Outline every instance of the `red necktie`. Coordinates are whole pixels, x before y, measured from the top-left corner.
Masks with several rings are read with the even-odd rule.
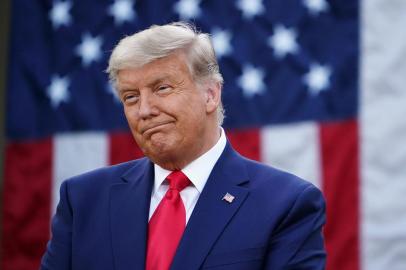
[[[149,222],[146,266],[146,270],[168,270],[171,264],[186,224],[186,213],[184,205],[180,196],[180,191],[181,191],[190,184],[190,180],[180,171],[174,171],[166,178],[170,185],[168,190],[153,214]]]

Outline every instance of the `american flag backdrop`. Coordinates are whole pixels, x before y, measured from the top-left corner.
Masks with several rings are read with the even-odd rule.
[[[142,155],[129,133],[121,106],[104,72],[110,52],[121,38],[152,25],[181,20],[194,22],[199,30],[211,34],[225,83],[222,96],[226,111],[225,127],[232,145],[243,155],[292,172],[316,184],[323,192],[327,201],[327,224],[324,231],[328,257],[327,270],[406,270],[406,1],[402,0],[155,0],[12,0],[12,6],[6,100],[6,125],[5,174],[3,182],[2,236],[1,241],[2,255],[1,270],[36,270],[50,234],[50,220],[58,201],[59,186],[64,179],[92,169],[136,158]]]

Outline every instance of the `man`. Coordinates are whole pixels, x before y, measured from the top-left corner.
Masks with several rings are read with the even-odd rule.
[[[325,254],[321,232],[325,219],[323,198],[319,190],[312,185],[292,175],[244,158],[234,151],[226,139],[224,131],[221,127],[223,116],[221,101],[222,78],[208,34],[197,33],[191,26],[181,23],[155,26],[123,39],[114,50],[109,61],[108,71],[123,104],[125,114],[134,138],[146,157],[141,159],[93,171],[73,178],[62,183],[59,204],[52,225],[52,237],[42,261],[41,269],[125,270],[136,269],[160,270],[169,269],[242,269],[252,270],[259,269],[324,269]]]

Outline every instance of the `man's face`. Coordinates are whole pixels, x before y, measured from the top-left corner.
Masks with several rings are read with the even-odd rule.
[[[151,62],[139,68],[132,68],[119,71],[117,79],[117,84],[120,98],[123,102],[125,114],[131,130],[136,141],[146,156],[159,165],[168,169],[178,169],[205,152],[212,145],[213,127],[217,128],[215,124],[216,111],[220,98],[220,89],[208,86],[199,86],[194,82],[187,65],[185,55],[178,53]]]

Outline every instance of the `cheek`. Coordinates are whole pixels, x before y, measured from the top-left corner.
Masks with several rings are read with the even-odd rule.
[[[128,110],[124,110],[124,113],[129,127],[132,133],[135,140],[139,146],[143,145],[144,144],[143,140],[144,141],[141,135],[137,130],[139,129],[137,127],[138,123],[138,119]]]
[[[198,120],[202,119],[205,115],[206,110],[204,102],[201,97],[193,97],[195,98],[189,101],[186,101],[182,107],[183,107],[182,111],[180,115],[185,121],[188,121],[193,123],[197,120]]]
[[[179,135],[183,137],[188,139],[192,138],[196,139],[202,132],[204,125],[205,118],[204,111],[201,111],[200,108],[194,108],[194,110],[188,112],[184,115],[182,117],[180,122],[179,120],[180,126],[179,124],[178,131]]]
[[[145,142],[141,136],[141,135],[133,131],[133,129],[131,129],[133,137],[136,143],[143,152],[145,152],[145,146],[146,146]]]
[[[136,129],[138,122],[138,118],[136,116],[135,112],[133,110],[126,108],[125,107],[124,112],[125,116],[130,127],[133,132],[137,130]]]

